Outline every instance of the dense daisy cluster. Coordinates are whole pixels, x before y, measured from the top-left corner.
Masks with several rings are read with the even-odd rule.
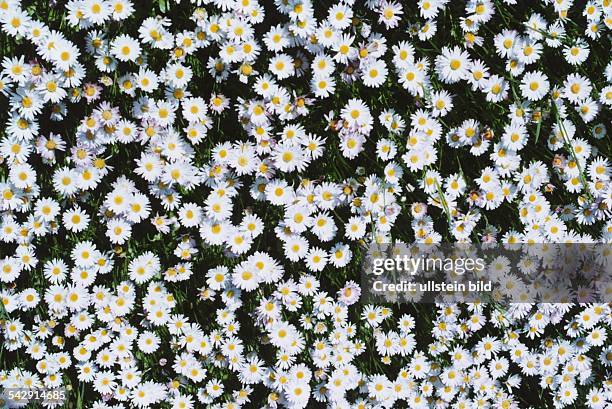
[[[0,118],[5,126],[0,132],[0,388],[67,388],[69,400],[89,408],[237,408],[241,407],[430,408],[610,407],[612,400],[611,306],[605,303],[492,305],[488,304],[378,305],[361,303],[360,265],[365,246],[375,242],[608,243],[612,240],[612,194],[609,134],[612,100],[611,1],[440,0],[340,2],[223,0],[133,2],[129,0],[74,0],[53,2],[0,0]],[[4,394],[0,400],[9,407],[20,407]]]

